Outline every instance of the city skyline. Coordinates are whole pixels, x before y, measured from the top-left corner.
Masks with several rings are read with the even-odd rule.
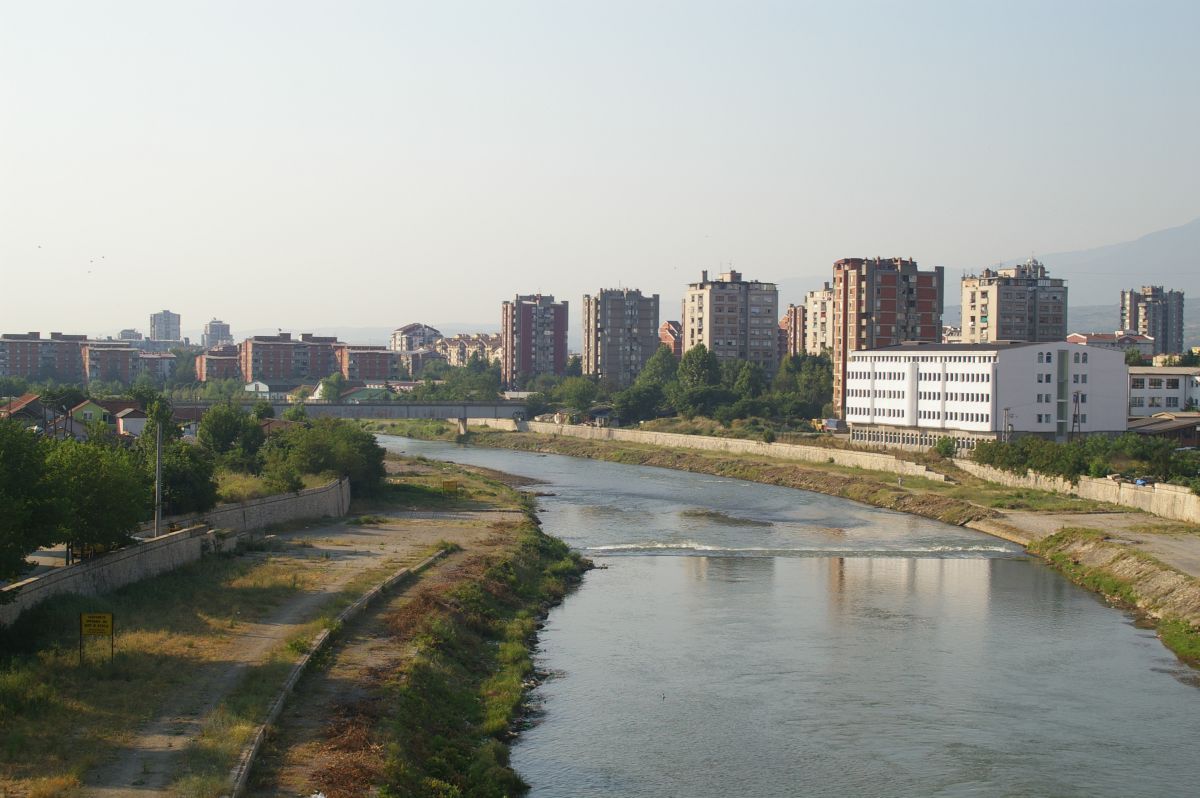
[[[1198,93],[1186,36],[1200,20],[1195,4],[1030,4],[991,9],[952,3],[756,6],[682,4],[526,5],[507,10],[473,2],[425,6],[361,2],[333,10],[314,4],[290,4],[285,27],[269,5],[248,9],[206,4],[132,4],[124,15],[84,4],[14,6],[0,35],[1,98],[10,110],[0,189],[0,259],[8,279],[0,315],[7,329],[37,326],[114,332],[138,319],[117,319],[101,297],[121,284],[122,306],[172,307],[192,331],[213,314],[239,327],[299,328],[309,318],[396,324],[413,317],[495,323],[494,299],[515,291],[553,293],[575,301],[600,283],[670,296],[700,271],[738,270],[779,284],[784,306],[823,282],[830,263],[842,257],[908,257],[956,275],[1033,255],[1071,280],[1049,254],[1128,240],[1200,217],[1193,191],[1200,166],[1171,154],[1188,152],[1200,109],[1173,99]],[[1185,280],[1195,263],[1162,263],[1152,279],[1196,293]],[[71,287],[52,302],[32,302],[52,277]]]

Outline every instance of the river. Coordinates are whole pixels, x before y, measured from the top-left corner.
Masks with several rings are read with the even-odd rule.
[[[1195,677],[1148,631],[1009,543],[972,531],[819,494],[672,470],[379,436],[388,449],[492,468],[541,480],[538,510],[544,528],[603,565],[552,612],[540,637],[537,665],[552,675],[534,691],[535,720],[513,746],[512,761],[537,798],[791,796],[1160,796],[1197,794],[1200,696]]]

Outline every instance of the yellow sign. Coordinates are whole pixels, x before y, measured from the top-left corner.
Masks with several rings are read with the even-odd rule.
[[[86,636],[112,636],[113,632],[113,615],[110,613],[81,613],[80,618],[81,635]]]
[[[459,489],[459,482],[456,480],[446,480],[442,482],[442,489],[443,493],[457,493]]]

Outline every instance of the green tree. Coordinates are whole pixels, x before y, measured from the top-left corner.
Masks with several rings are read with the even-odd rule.
[[[761,395],[766,386],[766,376],[761,366],[750,362],[743,362],[733,386],[734,393],[742,398],[751,399],[756,398]]]
[[[122,449],[83,444],[70,439],[57,442],[48,454],[46,462],[56,491],[60,497],[64,511],[60,518],[58,539],[95,550],[108,550],[128,544],[131,534],[148,515],[151,507],[152,483],[130,452]]]
[[[622,424],[629,424],[634,422],[656,418],[662,410],[665,400],[663,388],[658,384],[638,381],[627,389],[616,394],[613,399],[614,408]]]
[[[306,422],[308,418],[306,407],[303,403],[295,403],[283,412],[282,419],[294,422]]]
[[[252,417],[260,421],[266,419],[275,417],[275,413],[273,405],[268,401],[264,399],[256,401],[251,412]]]
[[[555,398],[567,406],[583,412],[592,406],[598,393],[598,386],[591,380],[583,377],[576,376],[564,378],[555,392]]]
[[[202,447],[181,441],[173,441],[169,443],[164,442],[162,462],[163,508],[164,515],[174,515],[204,512],[216,505],[218,487],[215,475],[216,467],[213,455]],[[148,462],[148,472],[152,483],[154,472],[154,460],[152,456]]]
[[[565,366],[564,373],[564,377],[582,377],[582,361],[580,355],[573,355],[568,360]]]
[[[9,419],[0,419],[0,580],[10,580],[19,576],[26,567],[26,557],[38,549],[55,542],[61,508],[58,501],[62,494],[54,489],[46,462],[49,442],[28,431],[19,422]],[[13,597],[11,593],[0,593],[0,602]]]
[[[684,390],[711,387],[720,385],[721,369],[719,361],[714,353],[710,352],[703,344],[699,344],[684,353],[677,370],[677,380]]]
[[[238,408],[227,402],[211,406],[201,418],[197,433],[197,441],[214,454],[219,455],[225,454],[237,444],[243,433],[248,417]]]
[[[655,385],[662,388],[675,379],[679,363],[668,346],[662,345],[656,351],[648,360],[636,379],[634,384],[643,385]]]
[[[1143,357],[1137,348],[1131,347],[1125,351],[1125,363],[1129,366],[1138,366],[1143,364]]]
[[[344,376],[339,372],[335,372],[320,381],[321,394],[321,398],[326,401],[333,403],[337,403],[341,401],[341,396],[345,391],[347,387],[347,382]]]

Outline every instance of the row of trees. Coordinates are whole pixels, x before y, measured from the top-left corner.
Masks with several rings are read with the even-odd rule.
[[[978,462],[1022,475],[1029,470],[1074,481],[1081,476],[1103,477],[1121,471],[1188,486],[1200,493],[1200,451],[1178,450],[1173,442],[1167,439],[1133,433],[1126,433],[1117,437],[1090,436],[1063,443],[1032,436],[1021,437],[1011,442],[987,441],[977,443],[972,456]]]
[[[374,437],[355,424],[337,419],[308,420],[303,405],[297,405],[285,412],[285,420],[293,422],[267,437],[260,422],[274,414],[271,405],[260,401],[249,414],[233,403],[216,404],[206,412],[198,427],[197,442],[219,465],[232,471],[261,476],[268,487],[279,492],[297,491],[303,486],[303,474],[350,477],[356,493],[366,495],[374,494],[384,482],[384,450],[375,442]]]

